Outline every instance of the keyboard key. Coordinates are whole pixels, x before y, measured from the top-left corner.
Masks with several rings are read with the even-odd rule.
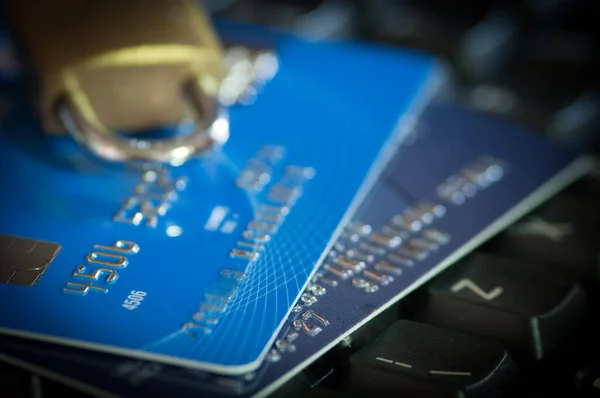
[[[459,53],[462,67],[468,73],[472,80],[487,78],[502,70],[513,57],[519,47],[519,38],[522,24],[519,19],[514,13],[500,8],[491,10],[480,22],[466,31],[460,39],[460,48]]]
[[[32,382],[31,375],[25,371],[0,361],[0,396],[28,397],[31,393]]]
[[[298,374],[288,381],[283,385],[277,389],[274,393],[270,395],[270,398],[284,398],[300,396],[308,396],[314,392],[315,388],[313,388],[310,378],[306,376],[305,371]],[[232,397],[236,395],[232,395]]]
[[[476,253],[439,276],[427,287],[428,299],[416,312],[415,317],[418,321],[467,333],[483,336],[500,342],[508,348],[516,359],[527,360],[541,359],[562,339],[566,337],[571,330],[586,315],[588,308],[583,289],[574,281],[564,275],[547,270],[542,273],[539,269],[511,259]]]
[[[579,199],[587,202],[596,203],[600,200],[600,158],[596,157],[594,161],[594,165],[590,173],[579,180],[575,183],[568,187],[567,191],[569,195],[575,196]],[[600,213],[600,209],[595,211]]]
[[[598,134],[598,129],[600,125],[600,91],[591,89],[582,93],[557,111],[550,121],[548,128],[548,136],[553,139],[560,140],[585,148],[592,148],[597,146],[600,142],[600,134]]]
[[[580,117],[581,113],[567,115],[569,119],[556,120],[556,116],[564,109],[565,104],[585,94],[589,85],[590,78],[595,79],[596,70],[590,61],[595,51],[593,39],[583,35],[564,33],[560,30],[532,32],[519,37],[519,56],[515,58],[502,70],[474,87],[466,100],[475,108],[502,115],[525,124],[541,132],[553,131],[554,136],[561,130],[560,135],[564,136],[570,133],[588,135],[577,129],[589,130],[587,119]]]
[[[33,398],[40,398],[48,396],[89,397],[86,393],[80,391],[76,391],[65,385],[48,379],[36,374],[0,361],[0,397],[5,397],[18,398],[22,397]]]
[[[74,389],[64,384],[45,378],[39,377],[39,387],[42,387],[37,391],[41,391],[41,394],[35,395],[32,394],[31,398],[44,397],[75,397],[84,398],[91,397],[91,390],[85,389],[85,386],[81,386],[86,392],[78,389]]]
[[[600,363],[596,364],[590,365],[581,370],[576,374],[574,378],[574,382],[577,387],[581,392],[590,396],[600,396]]]
[[[370,343],[378,336],[386,330],[399,318],[400,314],[407,314],[411,306],[411,302],[409,296],[400,303],[393,305],[362,326],[357,330],[348,336],[335,347],[325,354],[304,370],[304,377],[314,386],[319,386],[328,389],[339,389],[343,383],[344,371],[344,365],[352,354],[358,351],[363,347]]]
[[[533,265],[537,264],[545,268],[559,268],[570,272],[579,277],[582,283],[595,289],[600,287],[599,281],[600,227],[600,208],[597,201],[583,199],[568,192],[564,192],[509,228],[502,234],[489,243],[487,249],[491,251],[530,262]]]
[[[516,372],[516,366],[505,349],[497,343],[477,337],[405,320],[400,320],[391,325],[381,336],[352,356],[344,389],[348,395],[386,397],[392,396],[413,397],[488,397],[495,394],[500,385],[509,385]]]
[[[306,398],[348,398],[348,394],[339,390],[334,390],[317,387],[311,390],[308,394],[303,397]],[[299,397],[301,395],[293,395]]]
[[[431,53],[448,62],[451,68],[457,70],[463,75],[461,57],[461,39],[464,32],[484,19],[490,6],[479,1],[468,1],[460,7],[454,4],[450,7],[442,2],[421,2],[417,5],[412,2],[388,0],[371,0],[363,1],[365,14],[363,21],[368,35],[375,40],[408,48],[412,48]]]

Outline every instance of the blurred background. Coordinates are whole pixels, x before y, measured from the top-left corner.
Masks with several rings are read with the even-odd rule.
[[[512,0],[508,1],[454,0],[204,0],[205,7],[216,17],[275,26],[314,40],[359,40],[413,48],[433,53],[446,60],[450,66],[459,89],[455,93],[456,99],[471,107],[505,116],[528,125],[556,139],[569,141],[593,150],[600,149],[600,0]]]
[[[417,49],[437,55],[449,64],[458,89],[452,94],[462,103],[478,109],[502,115],[527,125],[556,139],[569,141],[598,152],[600,145],[600,0],[272,0],[198,0],[214,18],[240,21],[271,26],[314,40],[356,40]],[[10,72],[13,59],[5,50],[7,46],[0,40],[0,78]]]

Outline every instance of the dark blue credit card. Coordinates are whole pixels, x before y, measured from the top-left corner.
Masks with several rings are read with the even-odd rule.
[[[262,365],[257,370],[238,377],[230,377],[151,362],[128,359],[120,356],[10,337],[3,338],[0,349],[2,359],[96,394],[109,396],[246,397],[267,395],[368,321],[573,181],[591,169],[591,161],[576,151],[546,140],[540,135],[485,115],[442,102],[429,107],[415,126],[409,139],[399,150],[341,235],[296,304]],[[233,340],[229,343],[236,349],[238,342]]]

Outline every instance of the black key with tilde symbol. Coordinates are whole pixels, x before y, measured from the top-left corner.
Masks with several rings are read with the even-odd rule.
[[[575,282],[564,274],[548,271],[542,272],[536,267],[530,267],[525,263],[495,256],[478,253],[469,257],[440,276],[427,288],[428,298],[417,312],[416,319],[422,322],[487,337],[505,345],[517,359],[535,360],[543,358],[560,340],[568,336],[570,332],[586,314],[588,310],[587,302],[582,288]]]

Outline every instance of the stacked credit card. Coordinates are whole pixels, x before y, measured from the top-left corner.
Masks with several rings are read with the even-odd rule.
[[[3,89],[0,135],[0,185],[6,188],[0,213],[0,298],[5,304],[0,315],[0,358],[99,396],[264,396],[270,393],[377,315],[590,169],[591,163],[579,153],[505,122],[434,99],[447,80],[442,65],[427,55],[383,47],[346,43],[311,43],[261,28],[223,24],[218,27],[225,41],[243,43],[256,47],[267,41],[277,55],[277,72],[248,105],[230,108],[231,138],[222,150],[174,169],[154,164],[107,165],[91,157],[67,137],[43,136],[33,108],[20,87]],[[467,280],[456,289],[474,289]]]

